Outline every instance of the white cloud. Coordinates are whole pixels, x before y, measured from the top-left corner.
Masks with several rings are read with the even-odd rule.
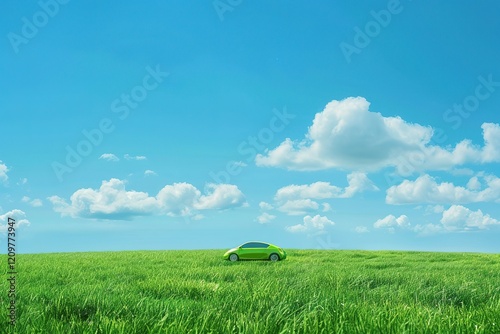
[[[368,111],[369,103],[362,97],[352,97],[340,101],[334,100],[329,103],[322,112],[317,113],[303,141],[297,142],[288,139],[273,150],[267,152],[266,156],[260,155],[256,157],[257,164],[263,166],[279,166],[296,170],[314,170],[332,168],[363,170],[374,170],[393,164],[396,158],[409,150],[414,150],[430,140],[433,132],[430,128],[407,123],[398,117],[384,117],[380,114]]]
[[[257,217],[257,221],[262,224],[268,223],[277,217],[274,215],[272,215],[266,212],[263,213]]]
[[[247,205],[245,198],[243,194],[236,185],[226,184],[207,184],[207,190],[208,194],[200,196],[195,204],[194,208],[201,210],[214,209],[219,210],[243,206]]]
[[[395,215],[389,215],[379,220],[378,220],[374,223],[374,227],[377,228],[395,228],[397,227],[402,228],[406,228],[410,226],[409,218],[405,215],[401,215],[398,217],[393,216]]]
[[[125,154],[124,157],[127,160],[145,160],[148,159],[144,156],[132,156],[128,154]]]
[[[452,205],[449,209],[444,211],[440,222],[441,222],[446,230],[454,231],[455,230],[482,229],[486,229],[493,225],[499,225],[500,221],[490,217],[488,214],[483,214],[481,210],[473,211],[463,206],[459,205]]]
[[[35,199],[31,200],[28,196],[23,196],[22,201],[29,204],[34,207],[40,207],[44,205],[40,199]]]
[[[469,176],[474,174],[474,171],[468,168],[455,168],[451,170],[450,169],[449,173],[454,176]]]
[[[419,235],[431,235],[439,233],[441,233],[445,230],[441,224],[427,224],[423,225],[419,224],[413,228],[414,233],[415,232]]]
[[[484,162],[500,162],[500,125],[492,123],[483,123],[482,127],[483,131],[483,136],[485,143],[485,145],[481,153],[482,153],[481,160]]]
[[[298,199],[296,200],[288,200],[279,206],[278,210],[286,213],[289,215],[301,215],[318,210],[319,208],[319,204],[311,199]]]
[[[0,180],[1,182],[5,182],[8,180],[8,176],[7,173],[9,170],[7,166],[0,160]]]
[[[332,210],[331,206],[330,204],[325,202],[326,203],[322,203],[323,208],[322,211],[324,212],[328,212]]]
[[[182,216],[192,215],[198,198],[201,196],[201,192],[194,186],[188,183],[175,183],[171,185],[167,185],[158,192],[157,197],[159,205],[166,214],[171,216],[184,215]]]
[[[345,198],[352,197],[357,193],[369,190],[379,190],[364,173],[354,172],[347,176],[348,186],[344,188],[332,185],[328,182],[316,182],[311,184],[297,185],[291,185],[283,187],[277,190],[274,199],[279,210],[291,215],[302,215],[319,209],[319,204],[313,200],[318,199]],[[328,203],[322,203],[324,213],[332,209]]]
[[[113,178],[108,181],[103,181],[99,189],[95,190],[90,188],[76,190],[70,198],[72,204],[67,204],[65,200],[57,196],[52,196],[48,198],[54,207],[54,211],[58,212],[65,216],[91,218],[118,219],[127,219],[134,216],[150,215],[156,211],[157,207],[157,202],[155,198],[149,196],[146,192],[128,191],[125,188],[125,181]]]
[[[363,233],[369,233],[369,229],[366,227],[362,226],[358,226],[355,228],[355,232],[358,233],[362,234]]]
[[[34,199],[30,202],[30,206],[31,205],[34,207],[39,207],[43,206],[43,204],[41,200],[42,199]]]
[[[492,226],[496,226],[500,225],[500,221],[491,217],[487,214],[484,214],[481,210],[473,211],[461,205],[453,205],[442,212],[442,217],[439,223],[434,223],[422,225],[416,225],[412,230],[421,235],[430,235],[439,233],[460,232],[464,232],[476,230],[485,230]]]
[[[468,182],[466,186],[468,190],[477,190],[481,189],[482,185],[477,176],[473,176]]]
[[[261,224],[263,224],[268,223],[276,218],[276,216],[271,214],[267,212],[263,212],[257,217],[257,221]],[[274,209],[274,207],[270,204],[266,202],[262,201],[259,204],[260,209],[264,211],[269,211]]]
[[[146,170],[144,173],[145,176],[155,176],[158,174],[152,170]]]
[[[340,101],[334,100],[327,104],[322,112],[317,113],[303,140],[295,142],[288,138],[277,147],[256,156],[256,165],[261,166],[270,166],[281,167],[292,170],[321,170],[331,168],[349,170],[372,171],[391,166],[395,167],[400,175],[409,175],[416,171],[433,170],[448,170],[467,163],[487,163],[500,161],[500,125],[491,123],[482,124],[484,147],[477,147],[469,140],[465,139],[452,148],[443,148],[432,144],[433,128],[410,123],[399,117],[385,117],[378,113],[369,111],[369,103],[362,97],[351,97]]]
[[[367,176],[365,173],[355,172],[347,175],[348,185],[344,190],[344,192],[341,197],[348,198],[353,197],[357,193],[367,191],[377,191],[379,190]]]
[[[69,205],[64,199],[57,196],[52,196],[48,198],[53,205],[55,211],[64,216],[91,218],[116,219],[129,219],[135,216],[144,216],[158,214],[165,214],[171,216],[186,216],[199,217],[198,210],[222,210],[246,205],[243,194],[236,186],[224,184],[217,185],[207,184],[207,192],[204,196],[196,187],[188,183],[176,183],[163,187],[154,198],[146,193],[125,189],[125,181],[114,178],[108,181],[103,181],[99,189],[79,189],[71,196]]]
[[[266,202],[261,201],[259,204],[259,207],[263,210],[271,210],[275,208],[270,204]]]
[[[281,201],[295,199],[305,199],[303,198],[318,199],[345,198],[353,197],[356,193],[368,190],[379,190],[368,177],[363,173],[355,172],[347,175],[348,185],[345,189],[332,185],[328,182],[317,182],[307,185],[291,185],[280,188],[276,193],[275,198],[276,201]]]
[[[386,203],[393,204],[436,203],[434,204],[445,203],[456,204],[460,203],[481,202],[500,202],[500,179],[492,175],[483,176],[483,179],[487,186],[484,190],[480,190],[476,188],[477,185],[474,181],[476,190],[471,190],[460,186],[456,186],[452,183],[448,182],[437,183],[434,178],[426,174],[417,178],[415,181],[405,180],[401,184],[388,188],[386,195]]]
[[[109,153],[104,153],[98,158],[100,159],[108,161],[112,161],[114,162],[119,161],[119,159],[115,154]]]
[[[24,226],[28,226],[31,224],[29,220],[27,218],[26,220],[26,215],[24,211],[18,209],[14,209],[2,215],[0,215],[0,233],[4,233],[8,231],[8,218],[11,218],[17,220],[14,226],[16,230],[17,229]]]
[[[27,184],[28,180],[27,178],[21,178],[17,183],[17,185],[23,185]]]
[[[296,224],[298,225],[288,226],[284,228],[289,232],[294,233],[306,232],[308,230],[306,226],[302,224]]]
[[[285,229],[290,232],[294,233],[305,232],[313,232],[320,233],[324,232],[325,226],[332,226],[336,224],[324,216],[316,215],[313,217],[308,215],[303,218],[303,224],[299,224],[291,226],[286,227]]]
[[[342,189],[339,187],[331,185],[329,182],[317,182],[307,185],[291,185],[280,188],[276,193],[275,198],[274,196],[275,201],[282,201],[296,199],[303,199],[307,198],[314,199],[321,199],[336,198],[341,197],[342,193]]]
[[[444,207],[441,205],[428,205],[425,210],[426,213],[433,213],[438,214],[443,212],[444,211]]]

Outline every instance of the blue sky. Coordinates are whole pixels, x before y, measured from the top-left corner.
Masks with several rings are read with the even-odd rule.
[[[1,252],[6,250],[6,217],[17,218],[17,250],[24,253],[111,250],[228,248],[249,240],[264,240],[287,248],[386,249],[499,252],[500,228],[500,94],[498,2],[427,3],[417,1],[297,2],[204,1],[197,4],[166,1],[105,3],[51,0],[28,4],[2,3],[1,33],[3,37],[1,56],[0,213]]]

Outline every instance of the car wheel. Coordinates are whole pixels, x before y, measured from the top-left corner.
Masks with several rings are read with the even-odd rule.
[[[270,255],[269,259],[274,262],[277,261],[279,261],[279,255],[275,253],[274,253]]]
[[[233,255],[232,253],[229,257],[229,260],[233,262],[238,261],[239,258],[238,255],[233,253]]]

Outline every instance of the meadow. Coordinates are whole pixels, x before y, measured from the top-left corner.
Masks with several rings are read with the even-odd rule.
[[[1,331],[5,333],[239,333],[500,333],[500,255],[494,254],[379,251],[288,250],[288,259],[276,263],[259,261],[233,263],[221,260],[222,250],[202,251],[150,251],[83,253],[17,254],[17,323],[15,327],[9,326],[7,316],[7,291],[7,259],[5,255],[0,256],[2,279],[0,295]]]

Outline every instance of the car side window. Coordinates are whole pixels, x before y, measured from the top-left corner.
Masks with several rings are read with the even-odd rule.
[[[256,242],[251,242],[244,244],[240,247],[243,248],[267,248],[268,246],[268,244]]]
[[[250,242],[240,246],[243,248],[266,248],[270,245],[264,243],[254,242]]]

